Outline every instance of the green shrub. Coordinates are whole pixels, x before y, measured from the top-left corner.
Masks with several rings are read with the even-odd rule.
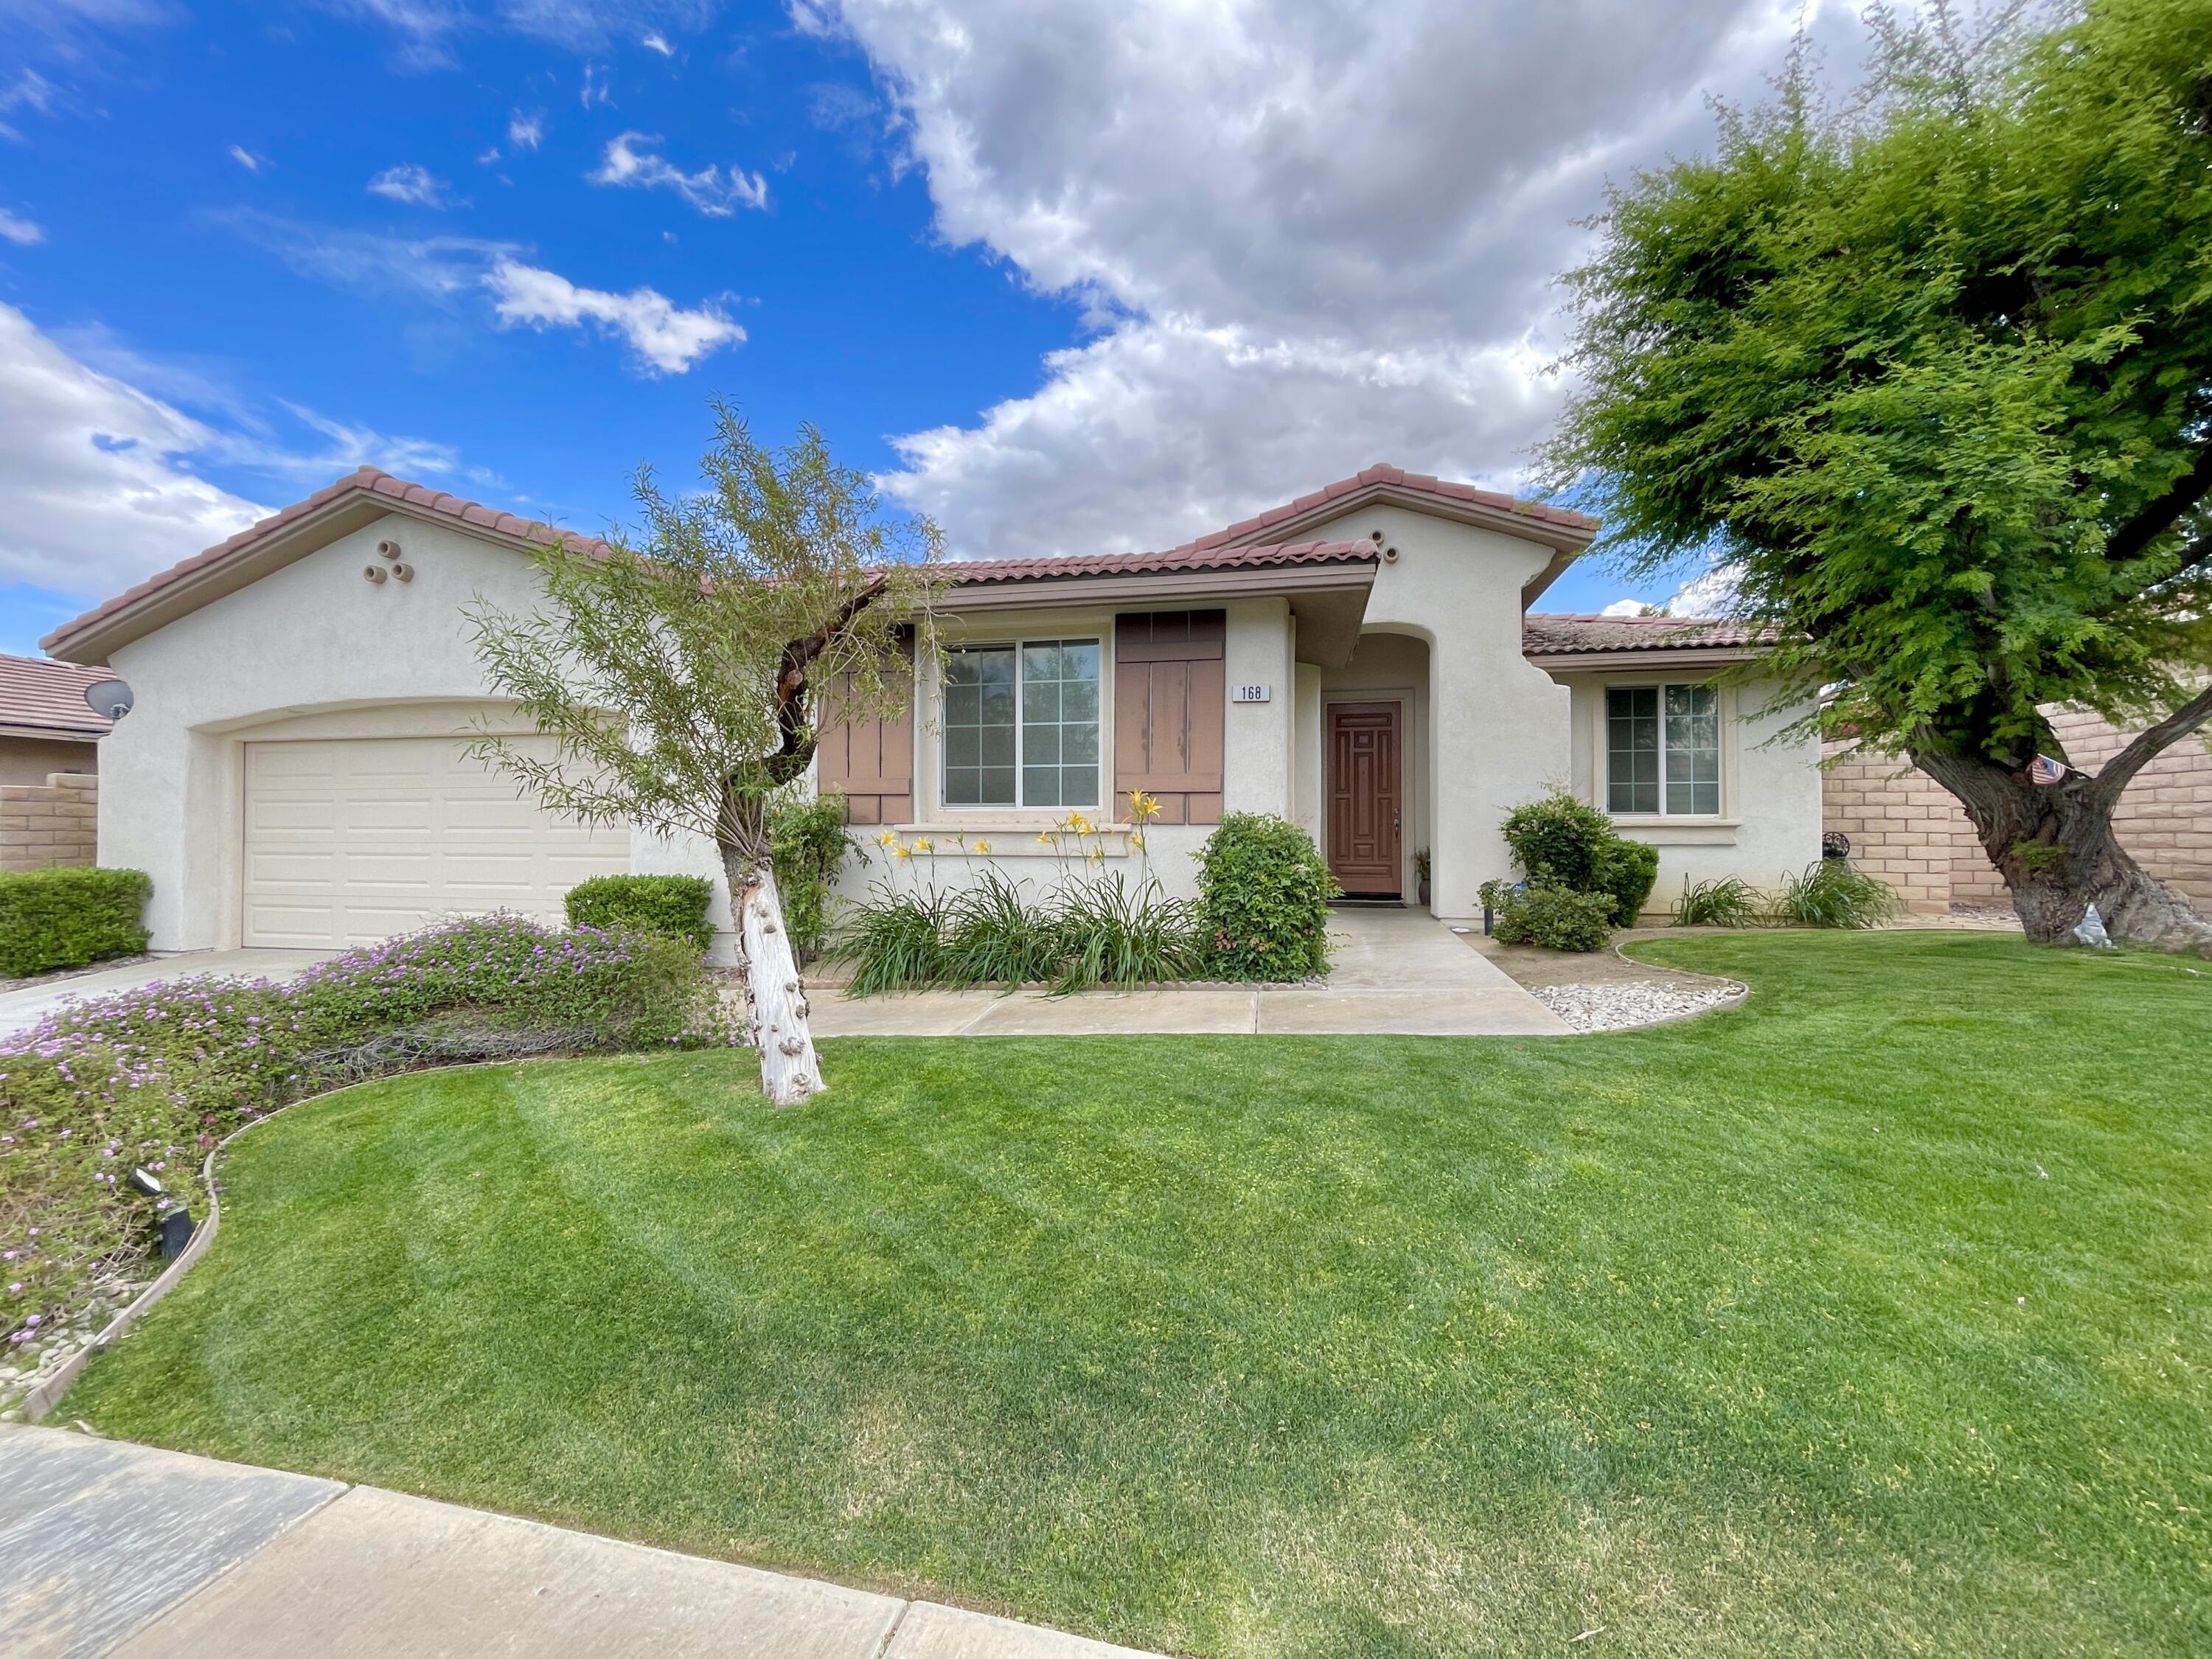
[[[1683,894],[1673,908],[1672,921],[1676,927],[1757,927],[1765,918],[1765,904],[1758,892],[1739,877],[1732,876],[1692,884],[1686,878]]]
[[[1613,917],[1618,926],[1635,927],[1649,900],[1658,874],[1659,855],[1656,848],[1642,842],[1617,838],[1607,852],[1599,874],[1598,888],[1610,894],[1613,902]]]
[[[792,945],[802,961],[815,957],[822,950],[827,936],[830,893],[837,872],[853,847],[844,828],[846,802],[843,795],[833,793],[811,798],[781,800],[771,807],[769,821],[773,866]]]
[[[1776,905],[1777,920],[1799,927],[1861,929],[1872,927],[1893,916],[1899,907],[1894,893],[1878,879],[1856,869],[1847,859],[1822,858],[1800,874],[1786,876]]]
[[[143,951],[149,937],[141,918],[152,885],[147,873],[134,870],[66,866],[0,875],[0,975],[23,976]]]
[[[1480,892],[1485,905],[1493,912],[1493,936],[1505,945],[1531,945],[1562,951],[1589,952],[1603,949],[1610,939],[1613,897],[1607,892],[1577,892],[1563,887],[1514,884],[1494,881],[1484,884]]]
[[[1538,799],[1514,808],[1503,821],[1501,830],[1515,860],[1531,886],[1555,887],[1583,893],[1610,887],[1607,876],[1613,849],[1622,842],[1609,817],[1556,785]]]
[[[611,875],[592,878],[569,889],[565,900],[566,916],[572,927],[590,927],[605,931],[637,931],[688,941],[703,952],[712,942],[714,931],[708,917],[714,884],[705,878],[675,875]]]
[[[1340,890],[1324,860],[1306,832],[1273,815],[1234,812],[1226,814],[1201,850],[1199,918],[1210,956],[1210,971],[1226,980],[1288,981],[1307,977],[1326,970],[1328,904]]]
[[[0,1253],[8,1263],[0,1296],[10,1357],[34,1353],[64,1310],[82,1306],[93,1284],[137,1276],[159,1212],[177,1201],[204,1214],[201,1160],[222,1136],[276,1108],[329,1087],[432,1064],[536,1054],[736,1043],[741,1037],[689,941],[639,932],[555,931],[513,915],[451,921],[332,957],[286,985],[199,977],[161,983],[67,1006],[28,1030],[0,1036]],[[148,1168],[168,1189],[166,1200],[139,1198],[122,1184],[133,1164]]]

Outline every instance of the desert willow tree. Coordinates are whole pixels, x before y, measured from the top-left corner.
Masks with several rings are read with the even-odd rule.
[[[2212,720],[2212,5],[2203,0],[2093,0],[2076,9],[2002,8],[1971,21],[1940,1],[1906,21],[1875,8],[1869,88],[1849,109],[1824,110],[1801,51],[1767,108],[1723,112],[1716,154],[1637,177],[1612,195],[1592,262],[1571,276],[1581,385],[1551,453],[1555,484],[1579,483],[1595,497],[1614,547],[1647,574],[1714,550],[1740,574],[1742,611],[1774,630],[1771,666],[1801,694],[1826,692],[1822,729],[1905,757],[1960,801],[2033,939],[2063,939],[2095,902],[2115,936],[2174,949],[2205,949],[2212,929],[2118,845],[2112,823],[2122,791],[2148,762]],[[2045,710],[2083,705],[2140,732],[2093,774],[2071,765]]]
[[[530,614],[509,615],[480,602],[470,612],[487,679],[553,742],[550,757],[484,729],[476,750],[516,778],[550,810],[592,823],[629,823],[663,836],[711,838],[726,877],[763,1090],[776,1103],[798,1103],[825,1087],[808,1026],[808,1007],[772,870],[768,814],[771,795],[805,777],[825,722],[896,717],[913,695],[915,650],[931,651],[939,534],[931,522],[885,513],[865,476],[836,465],[819,431],[806,426],[787,448],[764,447],[732,410],[717,406],[717,437],[702,460],[705,490],[671,498],[641,470],[634,489],[645,519],[636,539],[556,543],[534,552],[544,600]]]

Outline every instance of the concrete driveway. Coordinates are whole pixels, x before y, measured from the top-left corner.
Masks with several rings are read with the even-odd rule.
[[[1559,1016],[1432,916],[1412,908],[1339,909],[1330,919],[1331,972],[1320,984],[1253,988],[1207,984],[1053,998],[1031,990],[1004,996],[993,990],[926,992],[854,999],[826,987],[811,994],[811,1028],[816,1036],[1068,1036],[1115,1034],[1191,1034],[1490,1036],[1563,1035],[1571,1030]]]
[[[65,1003],[174,980],[207,975],[249,980],[287,981],[337,952],[319,950],[244,949],[222,951],[188,952],[42,982],[0,994],[0,1036],[27,1029]]]

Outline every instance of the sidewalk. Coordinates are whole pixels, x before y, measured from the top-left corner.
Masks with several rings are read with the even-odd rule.
[[[526,1654],[536,1659],[683,1659],[708,1655],[807,1659],[1156,1659],[1129,1650],[981,1614],[659,1550],[404,1495],[43,1428],[0,1426],[0,1651],[13,1659],[291,1659],[301,1654],[455,1659]]]
[[[1338,910],[1330,917],[1331,969],[1326,980],[1314,984],[1251,988],[1219,984],[1179,985],[1122,994],[1095,992],[1054,999],[1033,989],[1004,996],[994,989],[919,992],[854,999],[825,988],[812,993],[810,1024],[817,1038],[851,1036],[1071,1036],[1110,1034],[1193,1034],[1481,1036],[1560,1035],[1571,1030],[1559,1016],[1433,917],[1419,910],[1381,908]]]

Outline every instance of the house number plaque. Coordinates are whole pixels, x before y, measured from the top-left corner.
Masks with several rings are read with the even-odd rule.
[[[1271,699],[1271,687],[1265,684],[1243,684],[1232,686],[1231,701],[1237,703],[1267,703]]]

